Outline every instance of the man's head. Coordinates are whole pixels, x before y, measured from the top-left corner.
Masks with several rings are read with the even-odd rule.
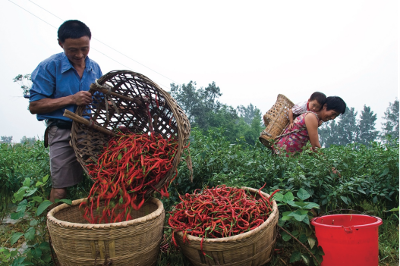
[[[90,44],[91,34],[90,30],[83,22],[76,20],[70,20],[65,22],[59,27],[58,32],[58,41],[59,45],[63,48],[65,54],[73,66],[79,66],[85,65],[85,59],[89,52],[90,48]]]
[[[343,114],[345,113],[346,107],[346,103],[340,97],[336,96],[331,96],[326,98],[326,101],[321,112],[320,118],[325,122],[331,120],[335,119],[338,115]]]
[[[325,103],[326,99],[326,95],[320,92],[314,92],[310,97],[308,101],[308,109],[311,111],[316,112],[320,111]]]

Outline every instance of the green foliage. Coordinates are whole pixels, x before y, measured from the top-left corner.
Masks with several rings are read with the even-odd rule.
[[[20,143],[30,145],[35,145],[33,144],[37,141],[35,137],[31,138],[29,138],[25,136],[24,135],[21,139]]]
[[[359,126],[359,133],[357,137],[357,142],[364,145],[369,145],[370,142],[375,141],[378,135],[378,131],[376,130],[375,129],[375,124],[377,117],[377,115],[372,112],[370,107],[365,106],[364,104],[364,108],[361,113],[360,120],[358,124]]]
[[[18,83],[23,91],[23,94],[24,98],[29,98],[30,94],[29,91],[32,85],[31,76],[31,74],[27,74],[23,75],[22,74],[18,74],[13,80],[13,81]]]
[[[189,182],[190,172],[184,163],[179,165],[177,178],[173,181],[169,190],[171,197],[162,200],[167,213],[179,200],[178,194],[192,193],[194,189],[223,184],[230,186],[243,186],[259,188],[266,184],[264,191],[270,194],[277,189],[281,190],[273,196],[279,204],[280,218],[279,225],[291,235],[280,229],[281,236],[277,242],[277,249],[288,250],[289,254],[283,258],[288,263],[298,261],[311,265],[315,265],[314,259],[303,246],[299,244],[298,239],[319,260],[322,254],[309,223],[310,218],[341,209],[350,209],[381,217],[385,223],[380,228],[380,259],[386,263],[398,261],[399,153],[397,140],[389,143],[372,142],[369,146],[352,144],[344,146],[335,145],[321,149],[319,153],[313,153],[306,148],[304,152],[296,156],[290,157],[273,156],[270,151],[257,141],[252,145],[243,137],[230,141],[227,130],[223,128],[212,128],[205,132],[193,127],[190,138],[190,151],[194,177],[193,182]],[[1,144],[0,173],[2,184],[13,184],[14,199],[17,209],[11,218],[29,221],[29,226],[21,232],[15,232],[9,240],[14,242],[23,237],[30,244],[23,255],[0,248],[0,261],[5,265],[31,265],[46,265],[50,251],[45,232],[41,233],[45,225],[45,214],[50,203],[47,199],[50,187],[48,178],[49,174],[48,155],[41,141],[32,146],[20,144],[14,146]],[[158,265],[172,265],[175,260],[185,265],[189,265],[180,252],[171,247],[168,252],[160,254]],[[92,184],[91,179],[85,178],[83,183],[68,190],[69,198],[74,199],[86,197]],[[337,169],[342,177],[332,172],[332,166]],[[170,237],[171,231],[165,229],[165,233]],[[272,260],[276,263],[281,260]]]
[[[0,144],[1,143],[11,144],[13,136],[1,136],[1,140]]]
[[[210,84],[205,88],[196,89],[196,82],[191,81],[187,84],[179,85],[171,84],[171,94],[178,102],[188,117],[192,127],[196,127],[203,131],[204,133],[211,129],[218,128],[224,128],[226,137],[230,142],[234,142],[241,137],[250,144],[254,145],[262,129],[261,120],[261,111],[251,104],[247,107],[239,106],[237,110],[230,106],[221,103],[217,100],[222,94],[214,82]]]
[[[48,193],[46,191],[46,183],[48,183],[49,178],[48,174],[42,178],[36,181],[26,177],[19,189],[14,195],[13,202],[17,204],[17,208],[15,212],[11,214],[11,218],[17,220],[24,220],[29,221],[29,226],[22,232],[15,232],[9,240],[11,245],[14,245],[22,236],[27,244],[28,248],[21,254],[19,251],[8,257],[10,265],[52,265],[52,260],[50,246],[48,242],[48,236],[46,224],[46,214],[45,210],[53,203],[46,199]]]
[[[352,209],[373,215],[378,213],[372,211],[370,206],[378,206],[382,210],[389,210],[398,207],[399,195],[399,151],[397,142],[386,144],[374,142],[369,146],[352,144],[344,146],[333,145],[329,148],[320,149],[320,153],[313,153],[306,148],[304,152],[296,156],[288,157],[273,156],[264,146],[257,142],[254,146],[249,144],[243,139],[239,139],[233,144],[226,138],[224,129],[213,129],[204,134],[199,129],[192,129],[190,150],[194,175],[193,183],[189,183],[189,171],[184,163],[179,166],[178,176],[171,186],[171,198],[163,200],[165,208],[169,209],[179,201],[178,194],[191,193],[194,189],[223,184],[230,186],[245,186],[255,188],[260,188],[266,183],[264,191],[270,193],[279,188],[281,192],[276,194],[275,198],[281,203],[279,208],[284,229],[290,232],[300,232],[295,237],[304,242],[317,258],[322,254],[309,231],[311,227],[307,223],[312,216],[318,216],[328,212],[343,209]],[[303,262],[314,263],[303,247],[299,246],[293,249],[301,254],[296,253],[292,260],[300,258]],[[379,216],[384,219],[389,215],[380,211]],[[332,172],[332,167],[338,170],[341,176]],[[278,245],[284,245],[283,241],[278,241]],[[282,237],[286,237],[282,232]]]
[[[399,101],[396,99],[393,103],[389,103],[389,106],[384,114],[384,117],[385,121],[382,125],[381,140],[386,141],[387,136],[391,135],[390,136],[394,139],[398,139],[399,137]]]
[[[13,145],[1,143],[0,146],[0,181],[2,185],[0,187],[0,217],[3,217],[7,208],[8,204],[10,204],[14,193],[19,189],[20,185],[25,178],[31,178],[34,180],[50,174],[49,169],[49,161],[48,150],[43,147],[43,142],[38,141],[32,144],[30,143],[25,143]]]
[[[346,145],[352,143],[356,141],[359,134],[359,126],[356,119],[357,113],[353,108],[348,108],[347,106],[345,113],[341,115],[333,121],[327,122],[322,125],[319,130],[320,140],[321,145],[325,147],[329,147],[329,146],[334,144],[339,145]]]

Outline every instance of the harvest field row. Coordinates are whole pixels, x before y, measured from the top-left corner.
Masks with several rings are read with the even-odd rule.
[[[167,212],[166,221],[172,208],[179,202],[178,194],[192,193],[196,189],[224,185],[235,187],[244,186],[259,189],[265,184],[263,191],[269,194],[277,189],[281,190],[275,197],[279,205],[280,219],[278,224],[281,228],[270,265],[315,265],[311,251],[318,260],[322,257],[309,219],[328,213],[362,213],[383,218],[383,224],[379,228],[379,251],[380,265],[398,265],[399,242],[398,219],[399,185],[399,154],[397,141],[386,144],[374,142],[369,146],[353,144],[345,146],[333,146],[322,150],[322,154],[312,154],[306,151],[295,157],[275,157],[259,143],[252,145],[240,140],[233,144],[226,139],[223,130],[214,130],[204,133],[194,129],[191,134],[190,150],[193,169],[193,182],[190,182],[190,172],[184,162],[178,166],[178,176],[169,188],[170,197],[166,199],[156,194],[162,201]],[[48,150],[44,148],[42,142],[38,141],[34,145],[24,144],[10,145],[1,143],[0,150],[1,212],[3,219],[0,255],[0,265],[49,265],[52,261],[45,225],[46,206],[42,204],[48,197],[50,186],[49,181]],[[158,265],[190,265],[182,253],[171,245],[170,240],[172,231],[165,223],[165,240],[158,259]],[[68,199],[86,198],[93,182],[87,177],[84,182],[68,191]],[[312,202],[313,204],[303,208],[290,202]],[[24,250],[10,252],[11,248],[20,248],[24,242]],[[340,171],[340,176],[331,172],[332,166]],[[15,224],[8,223],[11,219],[18,220]],[[305,245],[300,245],[297,239]]]

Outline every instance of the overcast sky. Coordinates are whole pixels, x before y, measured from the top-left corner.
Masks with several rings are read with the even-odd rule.
[[[398,62],[399,8],[397,0],[371,1],[220,1],[102,1],[0,0],[0,75],[2,103],[0,107],[0,136],[13,136],[13,142],[19,142],[23,136],[43,138],[44,125],[27,111],[28,101],[22,97],[22,90],[12,80],[18,74],[30,74],[42,60],[62,51],[57,42],[57,30],[64,20],[77,19],[87,24],[92,32],[91,50],[88,56],[99,64],[104,74],[112,70],[127,69],[143,74],[168,91],[171,83],[181,84],[196,81],[198,88],[205,87],[214,81],[223,94],[219,101],[234,107],[253,104],[264,113],[275,103],[278,94],[283,94],[296,103],[307,99],[315,91],[322,91],[328,96],[340,96],[351,107],[360,113],[364,105],[370,106],[378,116],[377,129],[381,129],[382,118],[386,109],[398,96]]]

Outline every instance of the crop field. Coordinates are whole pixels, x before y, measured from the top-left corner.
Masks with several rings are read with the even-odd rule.
[[[383,223],[379,228],[379,265],[399,265],[399,151],[398,140],[383,144],[375,141],[368,145],[352,144],[341,146],[333,145],[317,154],[306,150],[298,156],[290,157],[283,157],[272,156],[270,152],[258,142],[253,145],[239,140],[234,144],[227,140],[222,129],[214,129],[204,133],[195,129],[191,132],[190,153],[193,170],[193,181],[190,181],[190,171],[183,161],[178,168],[178,175],[169,188],[169,198],[163,197],[157,193],[153,194],[163,202],[166,213],[163,239],[161,243],[157,261],[157,266],[176,265],[191,265],[188,259],[184,257],[180,248],[173,245],[171,238],[173,231],[169,226],[167,221],[173,208],[180,202],[179,196],[201,189],[224,185],[231,187],[247,187],[258,189],[264,186],[262,191],[269,194],[279,189],[274,198],[278,204],[279,212],[278,233],[276,242],[269,265],[317,265],[322,260],[323,250],[319,247],[314,228],[309,222],[312,218],[328,214],[350,213],[376,216],[382,219]],[[0,144],[0,195],[1,201],[0,214],[2,218],[1,230],[0,265],[55,265],[56,258],[50,247],[46,223],[46,213],[53,205],[47,200],[51,188],[49,167],[48,150],[43,147],[43,142],[39,141],[33,144]],[[61,202],[69,203],[73,200],[87,197],[93,182],[87,175],[83,182],[68,190],[68,198]],[[338,170],[338,173],[332,172],[332,167]]]

